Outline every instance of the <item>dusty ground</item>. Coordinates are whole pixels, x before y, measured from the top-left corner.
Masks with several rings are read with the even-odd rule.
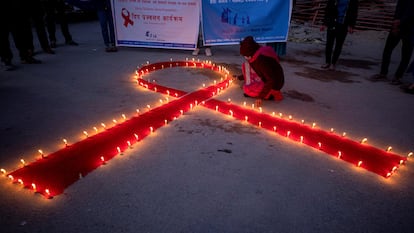
[[[319,152],[202,108],[197,108],[138,144],[121,158],[115,158],[71,186],[60,196],[47,200],[0,177],[0,225],[1,232],[261,232],[412,232],[414,219],[413,185],[414,167],[411,160],[390,179],[383,178]],[[61,138],[77,141],[82,137],[82,131],[102,122],[107,122],[123,113],[129,115],[138,108],[156,104],[160,98],[158,94],[141,90],[133,84],[133,73],[136,66],[148,62],[192,58],[191,51],[135,48],[121,48],[118,53],[109,54],[104,52],[98,22],[88,22],[71,25],[73,36],[81,45],[77,47],[70,47],[59,44],[56,55],[37,54],[43,65],[20,65],[18,70],[11,72],[0,71],[0,166],[10,171],[19,167],[19,159],[34,160],[39,149],[54,151],[62,146]],[[322,71],[324,34],[313,28],[293,26],[286,56],[282,60],[286,78],[283,103],[265,102],[263,107],[266,112],[279,112],[307,122],[316,122],[320,128],[328,130],[332,127],[338,132],[346,131],[349,137],[358,141],[367,136],[369,144],[384,149],[391,145],[396,153],[404,155],[413,150],[414,126],[412,102],[414,97],[385,82],[374,83],[366,79],[377,72],[386,34],[381,32],[357,32],[347,38],[337,71]],[[201,83],[211,81],[213,76],[209,72],[184,69],[173,69],[151,74],[158,82],[186,90],[193,90]],[[234,73],[239,74],[242,60],[236,46],[213,47],[213,62],[225,65]],[[238,83],[217,98],[240,103],[254,101],[243,97]],[[397,47],[390,70],[394,71],[399,60]],[[407,75],[404,82],[412,81]],[[199,59],[208,59],[200,54]]]

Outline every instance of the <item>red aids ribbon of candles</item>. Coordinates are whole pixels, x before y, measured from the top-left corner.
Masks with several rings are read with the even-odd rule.
[[[202,106],[268,130],[299,143],[309,146],[387,178],[391,176],[398,168],[402,164],[406,162],[407,158],[393,153],[389,150],[382,150],[361,142],[356,142],[345,137],[310,126],[277,116],[273,114],[266,114],[253,108],[251,109],[211,98],[230,86],[231,80],[226,69],[208,62],[184,61],[171,61],[145,65],[136,71],[137,77],[137,84],[147,89],[176,98],[148,111],[137,115],[120,123],[116,122],[115,126],[108,128],[102,123],[103,130],[101,132],[95,127],[96,134],[89,136],[85,130],[86,139],[70,145],[64,139],[65,147],[51,154],[45,155],[40,149],[41,158],[27,165],[22,158],[23,167],[8,174],[1,168],[1,172],[14,183],[21,185],[43,195],[48,198],[61,194],[69,186],[79,179],[116,156],[120,155],[133,144],[141,140],[169,122],[178,118],[183,114],[197,106]],[[210,69],[224,75],[221,81],[211,86],[189,93],[157,84],[143,79],[143,76],[153,71],[173,67],[181,67]]]

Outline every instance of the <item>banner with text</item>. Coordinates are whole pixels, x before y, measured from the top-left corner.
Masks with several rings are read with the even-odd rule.
[[[205,45],[220,45],[237,44],[245,37],[250,35],[254,37],[256,41],[261,43],[272,42],[283,42],[287,40],[289,26],[291,16],[292,0],[202,0],[202,15],[203,41]]]
[[[117,41],[118,46],[144,47],[159,48],[184,49],[192,50],[196,47],[199,29],[200,11],[200,0],[168,0],[163,1],[157,0],[111,0]]]

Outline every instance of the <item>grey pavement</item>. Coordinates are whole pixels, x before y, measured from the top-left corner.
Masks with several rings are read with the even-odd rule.
[[[412,157],[389,180],[315,150],[198,106],[137,144],[122,157],[117,157],[67,188],[63,194],[48,200],[0,176],[0,228],[2,233],[21,232],[156,232],[212,232],[216,233],[269,232],[394,232],[399,233],[414,232],[414,168]],[[162,61],[192,59],[191,51],[143,48],[120,48],[117,53],[105,53],[97,21],[70,24],[71,33],[80,46],[64,46],[60,32],[55,56],[39,52],[36,56],[44,64],[34,65],[19,64],[16,52],[14,61],[19,67],[14,71],[0,71],[0,167],[11,171],[19,167],[21,157],[29,162],[35,160],[39,148],[48,153],[62,148],[62,137],[71,142],[82,140],[82,131],[125,114],[130,117],[136,109],[145,109],[146,105],[157,106],[160,94],[143,90],[134,84],[134,72],[137,65]],[[384,33],[358,32],[348,37],[336,72],[319,70],[323,57],[323,35],[308,27],[307,34],[288,43],[287,56],[281,59],[287,81],[283,90],[285,98],[282,102],[264,101],[263,111],[281,113],[298,121],[316,122],[318,127],[327,130],[334,128],[337,133],[346,132],[348,137],[357,141],[368,137],[368,143],[379,148],[393,147],[393,151],[404,156],[414,149],[413,96],[386,82],[372,82],[366,79],[378,71],[384,40]],[[216,77],[212,72],[181,68],[152,72],[149,77],[159,83],[188,91],[195,90],[201,83],[210,82]],[[207,60],[226,66],[233,74],[240,74],[240,65],[243,60],[238,54],[238,45],[212,47],[213,57],[205,57],[202,52],[194,59]],[[235,82],[234,86],[216,98],[251,105],[254,100],[243,97],[239,82]],[[389,71],[394,71],[399,60],[397,47]],[[302,40],[313,35],[321,36],[322,40]],[[408,74],[403,81],[411,82]]]

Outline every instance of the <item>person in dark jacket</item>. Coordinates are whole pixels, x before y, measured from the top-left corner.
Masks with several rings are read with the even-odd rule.
[[[325,27],[327,27],[327,38],[325,52],[325,64],[321,66],[324,69],[328,69],[335,70],[337,62],[341,53],[344,42],[346,38],[348,32],[352,34],[356,23],[358,11],[358,0],[328,0],[325,10],[324,23],[325,24],[321,27],[321,31],[325,30]],[[333,49],[335,43],[335,47],[333,51]]]
[[[261,106],[263,99],[273,99],[279,101],[283,99],[283,97],[280,91],[284,84],[284,73],[282,67],[279,62],[279,58],[272,48],[268,46],[261,46],[256,42],[252,36],[246,36],[240,44],[240,54],[245,58],[255,75],[257,75],[263,82],[263,88],[259,91],[257,96],[250,96],[256,98],[256,105],[257,107]]]
[[[414,0],[398,0],[395,12],[394,19],[387,37],[382,57],[381,68],[380,73],[375,75],[371,77],[371,80],[376,81],[387,80],[388,69],[390,64],[391,56],[394,49],[400,41],[402,42],[401,55],[401,59],[398,67],[391,82],[391,84],[397,85],[401,84],[401,80],[406,70],[411,58],[413,50],[414,44],[412,40],[414,32]]]

